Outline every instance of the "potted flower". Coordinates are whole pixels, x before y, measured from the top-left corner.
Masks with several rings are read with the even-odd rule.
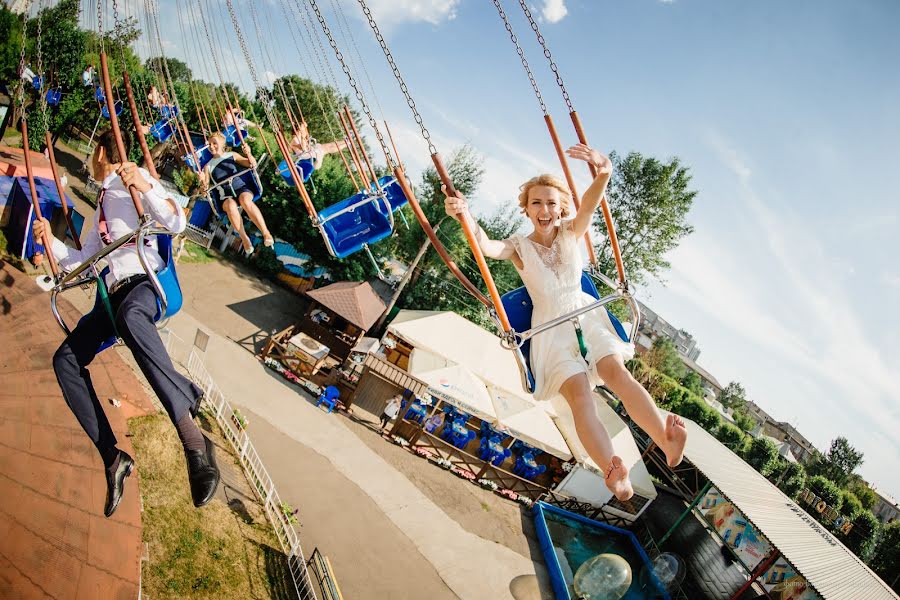
[[[532,507],[534,503],[530,498],[524,495],[519,495],[517,501],[524,506],[528,508]]]
[[[232,422],[241,430],[245,430],[249,424],[249,420],[237,410],[235,409],[231,416]]]
[[[518,493],[508,488],[504,488],[495,492],[501,496],[509,499],[513,501],[517,501],[519,497]]]
[[[470,481],[474,481],[476,476],[471,470],[465,469],[457,467],[453,467],[450,471],[459,477]]]
[[[447,459],[443,458],[440,458],[436,461],[435,461],[437,465],[446,470],[450,470],[453,466],[452,462]]]
[[[496,482],[488,479],[482,478],[477,481],[478,484],[485,489],[493,491],[498,491],[499,487]]]

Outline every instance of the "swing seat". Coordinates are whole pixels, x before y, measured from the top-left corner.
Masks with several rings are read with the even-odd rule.
[[[164,119],[159,121],[158,121],[151,126],[150,131],[151,135],[159,142],[165,142],[173,136],[175,132],[175,130],[172,119]]]
[[[225,219],[225,213],[218,210],[216,204],[221,190],[213,188],[205,201],[197,201],[192,208],[185,233],[190,240],[209,249],[217,232]],[[257,163],[257,170],[247,169],[238,173],[234,176],[249,174],[253,175],[250,184],[254,194],[252,201],[255,202],[262,196],[263,188],[257,172],[265,162],[268,156],[264,154]]]
[[[395,212],[407,204],[408,200],[396,178],[392,176],[385,176],[378,179],[378,183],[382,188],[393,212]],[[373,185],[373,190],[375,189]]]
[[[501,297],[501,301],[513,330],[523,332],[532,328],[533,302],[524,286],[506,293]],[[534,389],[535,381],[530,364],[530,354],[531,340],[529,338],[520,348],[526,364],[520,366],[525,368],[525,376],[531,389]],[[581,285],[582,291],[599,300],[600,295],[593,280],[587,272],[582,272]],[[607,313],[620,339],[626,343],[630,342],[628,335],[619,320],[607,309]]]
[[[331,205],[320,211],[319,216],[322,220],[353,205],[353,209],[325,222],[321,227],[329,242],[333,253],[338,258],[344,258],[368,245],[379,241],[391,235],[392,231],[391,221],[383,206],[381,198],[363,193],[358,193],[338,203]]]
[[[233,147],[239,147],[241,144],[241,139],[245,139],[248,135],[247,131],[241,129],[240,138],[237,134],[237,128],[233,125],[228,125],[222,132],[227,144]]]
[[[157,297],[157,311],[153,321],[157,323],[173,316],[181,309],[183,302],[183,297],[175,268],[172,250],[172,236],[158,233],[157,237],[158,252],[164,262],[164,266],[156,275],[165,294],[167,303],[165,311],[163,311],[161,300]],[[95,296],[95,303],[91,313],[82,317],[77,324],[80,325],[92,314],[96,311],[106,312],[106,311],[99,289]],[[118,338],[114,334],[101,343],[96,353],[98,354],[108,348],[116,344]],[[107,266],[100,272],[100,277],[104,278],[110,272]]]
[[[32,84],[34,89],[36,90],[40,90],[43,86],[43,76],[35,76],[32,80]]]
[[[123,108],[123,104],[121,100],[114,102],[114,108],[116,116],[119,116]],[[110,115],[108,105],[104,105],[101,110],[101,113],[104,118],[109,119]]]
[[[45,96],[48,104],[52,106],[57,106],[61,99],[62,93],[60,89],[56,89],[54,90],[48,90]]]
[[[304,183],[309,180],[314,170],[314,161],[310,157],[296,161],[295,165],[299,173],[302,177]],[[278,172],[289,185],[293,185],[294,181],[286,160],[282,160],[278,166]]]
[[[98,102],[103,103],[105,103],[105,95],[102,88],[98,85],[95,90],[95,98]]]
[[[189,168],[198,173],[212,158],[212,155],[207,145],[199,147],[195,147],[195,152],[200,163],[199,168],[195,163],[193,154],[189,153],[182,157],[183,160]]]
[[[177,107],[169,105],[165,105],[158,108],[160,115],[162,118],[167,120],[176,118],[178,116],[178,112]]]

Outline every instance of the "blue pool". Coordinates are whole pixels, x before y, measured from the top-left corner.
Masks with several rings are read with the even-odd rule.
[[[596,555],[607,553],[620,556],[626,560],[632,570],[632,582],[622,600],[671,599],[652,571],[649,558],[632,533],[626,530],[604,524],[539,501],[532,507],[538,537],[548,570],[556,600],[577,600],[573,585],[574,575],[580,566]]]

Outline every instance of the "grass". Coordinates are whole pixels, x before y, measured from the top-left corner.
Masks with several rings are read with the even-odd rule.
[[[191,242],[186,242],[183,250],[179,258],[179,262],[190,263],[196,263],[200,264],[207,263],[219,260],[219,256],[212,251]]]
[[[149,561],[143,566],[142,583],[143,593],[154,600],[165,598],[217,599],[226,598],[293,598],[286,560],[260,506],[251,495],[249,486],[234,484],[244,490],[236,490],[230,484],[226,491],[229,500],[227,504],[217,497],[205,507],[196,510],[191,501],[183,452],[175,431],[165,413],[130,419],[129,425],[136,454],[144,511],[142,515],[142,539],[149,547]],[[222,450],[226,444],[213,424],[207,435],[216,442],[218,463],[223,472],[223,487],[226,481],[244,477],[234,457]]]

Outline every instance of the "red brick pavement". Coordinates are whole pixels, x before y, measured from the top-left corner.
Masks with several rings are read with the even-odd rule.
[[[113,518],[104,518],[105,481],[101,459],[64,402],[51,367],[51,358],[64,336],[50,313],[49,294],[42,292],[30,278],[0,260],[0,598],[109,599],[133,599],[138,597],[141,547],[141,526],[137,472],[129,479],[123,500]],[[93,382],[123,450],[134,454],[126,429],[125,419],[155,410],[136,377],[113,350],[100,354],[90,367]],[[79,317],[65,300],[59,303],[70,325]],[[106,402],[110,397],[121,398],[128,397],[119,409]]]

